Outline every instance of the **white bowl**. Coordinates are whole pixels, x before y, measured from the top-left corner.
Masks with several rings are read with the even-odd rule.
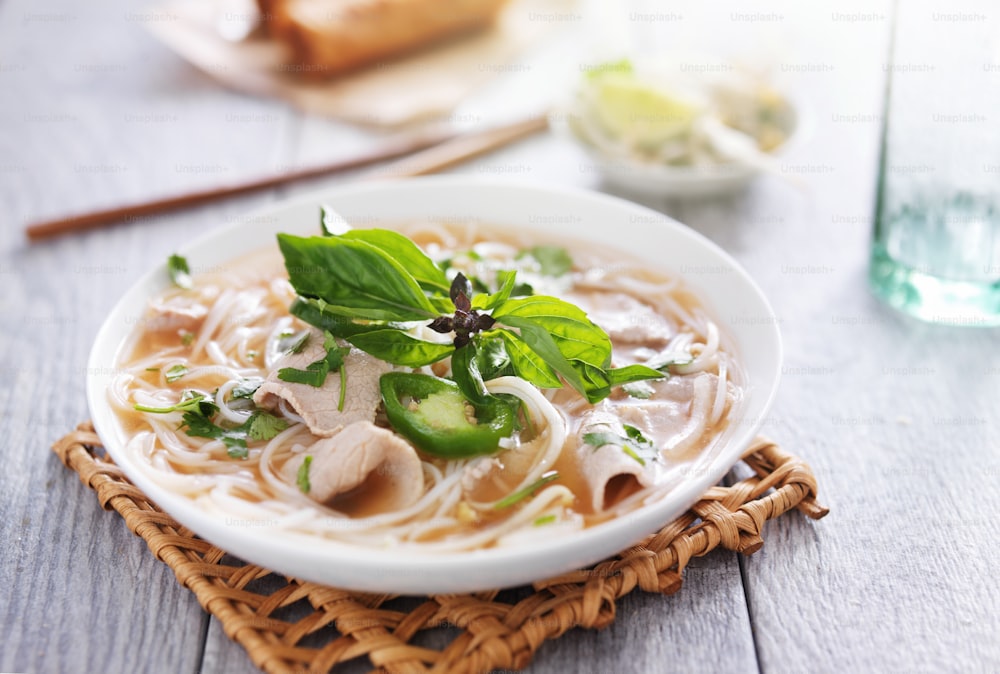
[[[315,235],[318,225],[318,204],[327,204],[362,226],[385,226],[415,218],[470,219],[505,226],[534,229],[572,241],[587,241],[637,256],[667,272],[682,275],[733,338],[748,377],[745,399],[714,451],[695,457],[683,471],[684,479],[660,501],[619,518],[567,536],[525,546],[464,552],[415,554],[355,546],[282,530],[240,527],[202,511],[143,472],[132,455],[124,451],[126,434],[106,398],[122,344],[145,311],[147,299],[167,287],[167,273],[163,264],[152,269],[128,290],[104,322],[89,357],[87,395],[95,426],[110,455],[130,479],[166,512],[202,537],[245,560],[302,579],[362,591],[418,594],[473,591],[519,585],[576,569],[615,554],[678,516],[726,474],[752,439],[768,411],[777,388],[781,363],[781,343],[773,312],[760,290],[731,257],[701,235],[658,213],[626,201],[586,191],[456,177],[436,177],[395,182],[365,183],[323,192],[289,203],[270,206],[179,249],[194,268],[211,268],[263,246],[274,245],[276,231]]]
[[[777,156],[788,151],[802,135],[801,108],[786,96],[781,126],[785,140],[772,151],[761,155],[761,166],[737,160],[694,166],[678,166],[648,161],[609,152],[595,144],[566,120],[575,113],[569,107],[551,117],[550,124],[555,131],[575,142],[587,155],[606,182],[625,191],[640,195],[660,196],[674,198],[699,198],[723,196],[739,193],[764,171],[763,163],[771,173],[778,173]]]

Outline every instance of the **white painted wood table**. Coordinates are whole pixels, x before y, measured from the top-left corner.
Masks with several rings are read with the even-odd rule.
[[[624,34],[712,49],[768,51],[777,75],[810,115],[807,135],[780,159],[780,171],[806,184],[799,192],[777,177],[762,178],[746,194],[726,200],[688,204],[645,200],[715,240],[744,264],[773,302],[785,338],[786,361],[779,399],[763,430],[812,464],[831,515],[818,523],[792,513],[766,525],[764,549],[748,559],[720,550],[688,567],[683,590],[671,598],[634,593],[622,601],[616,623],[600,633],[576,630],[539,650],[532,671],[827,672],[995,672],[1000,670],[1000,527],[1000,354],[997,331],[930,326],[899,316],[868,295],[865,276],[890,18],[886,4],[825,2],[755,6],[639,3],[607,12]],[[123,226],[28,246],[21,233],[26,221],[189,190],[356,151],[372,144],[372,136],[339,124],[303,117],[282,104],[225,91],[158,44],[136,23],[136,9],[123,0],[79,4],[63,0],[3,0],[0,4],[0,332],[3,465],[0,477],[0,670],[20,672],[237,672],[253,669],[249,661],[145,547],[48,450],[52,442],[88,416],[83,391],[87,351],[103,317],[131,281],[181,243],[264,203],[350,179],[343,177],[237,199]],[[603,189],[593,166],[566,140],[544,135],[459,167],[455,172]],[[509,77],[479,98],[484,123],[531,103],[503,88],[519,86]],[[535,69],[534,80],[561,82],[579,66],[565,62],[563,71]]]

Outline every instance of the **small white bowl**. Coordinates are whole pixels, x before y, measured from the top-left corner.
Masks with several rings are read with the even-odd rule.
[[[623,153],[613,153],[599,146],[569,122],[569,118],[580,113],[570,104],[550,117],[550,126],[558,133],[569,138],[584,150],[606,182],[623,190],[637,194],[678,198],[701,198],[734,194],[743,190],[765,170],[761,166],[737,160],[704,165],[680,166],[641,160]],[[773,171],[777,171],[777,165],[773,162],[775,155],[782,153],[799,137],[802,128],[800,109],[787,96],[783,96],[786,106],[782,112],[780,128],[784,136],[783,142],[771,152],[763,153],[763,161],[772,160]]]
[[[179,249],[194,268],[211,268],[275,243],[275,233],[316,234],[318,204],[328,204],[350,221],[369,227],[385,227],[416,219],[467,220],[526,230],[605,247],[612,256],[616,249],[683,278],[731,338],[747,378],[743,402],[714,446],[679,466],[679,482],[663,499],[618,518],[572,534],[521,545],[464,552],[425,553],[359,546],[277,528],[238,527],[219,514],[206,512],[140,467],[139,458],[125,449],[128,434],[109,403],[108,394],[122,346],[144,313],[148,299],[170,284],[164,263],[148,271],[120,300],[101,327],[89,359],[87,393],[94,424],[109,454],[134,484],[176,520],[210,542],[243,559],[304,580],[363,591],[414,594],[468,592],[523,584],[580,568],[619,552],[679,516],[735,464],[760,427],[775,397],[781,368],[781,343],[774,313],[759,288],[731,257],[706,238],[659,213],[617,198],[584,191],[461,177],[435,177],[393,182],[366,182],[322,192],[289,203],[269,206],[230,226],[220,228]]]

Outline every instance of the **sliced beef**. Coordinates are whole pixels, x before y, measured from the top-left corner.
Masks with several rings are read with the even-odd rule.
[[[594,323],[606,331],[615,345],[634,345],[639,344],[652,347],[665,346],[677,331],[677,327],[668,319],[660,314],[651,306],[626,293],[601,291],[578,292],[567,294],[566,299],[583,309]]]
[[[588,412],[582,419],[578,430],[577,469],[588,491],[588,504],[593,512],[601,512],[614,505],[624,493],[640,486],[644,487],[652,484],[653,474],[644,466],[624,452],[619,445],[607,444],[596,448],[584,443],[584,435],[597,432],[607,432],[625,438],[625,431],[619,418],[603,404]]]
[[[423,468],[416,451],[406,442],[388,430],[380,428],[367,421],[358,421],[349,425],[332,437],[319,440],[307,450],[289,460],[282,469],[286,479],[294,483],[307,454],[312,457],[308,473],[310,487],[308,496],[318,502],[336,507],[338,498],[350,497],[365,514],[396,511],[410,506],[420,498],[424,490]]]
[[[152,302],[146,320],[146,329],[155,332],[166,332],[173,333],[182,331],[194,333],[198,331],[203,323],[208,312],[207,307],[186,297],[176,297],[165,301]]]
[[[277,378],[280,368],[307,369],[308,365],[324,357],[323,334],[313,328],[303,349],[298,353],[289,353],[277,360],[265,381],[253,396],[257,407],[274,410],[282,398],[294,412],[303,418],[313,434],[322,437],[331,437],[347,425],[360,421],[373,422],[380,402],[379,380],[382,374],[392,369],[389,364],[353,348],[343,360],[347,386],[343,411],[338,410],[340,391],[340,374],[331,372],[321,387],[315,387],[308,384],[287,382]]]

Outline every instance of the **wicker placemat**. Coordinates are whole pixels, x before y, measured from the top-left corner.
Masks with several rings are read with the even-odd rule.
[[[527,590],[408,598],[353,592],[295,580],[240,561],[195,536],[150,502],[101,451],[101,441],[87,422],[54,444],[53,451],[95,492],[103,508],[117,510],[127,524],[197,597],[203,608],[219,620],[226,634],[245,648],[253,662],[267,672],[328,672],[339,664],[365,655],[373,666],[394,673],[429,672],[485,672],[526,667],[541,644],[575,627],[603,628],[615,620],[616,600],[635,589],[670,594],[680,589],[682,573],[690,558],[702,556],[720,545],[749,555],[760,548],[763,523],[794,508],[817,520],[828,512],[815,502],[816,481],[807,464],[759,437],[742,457],[755,475],[727,487],[712,487],[692,509],[641,543],[596,566],[537,583]],[[456,634],[441,650],[418,644],[423,633],[445,626]]]

